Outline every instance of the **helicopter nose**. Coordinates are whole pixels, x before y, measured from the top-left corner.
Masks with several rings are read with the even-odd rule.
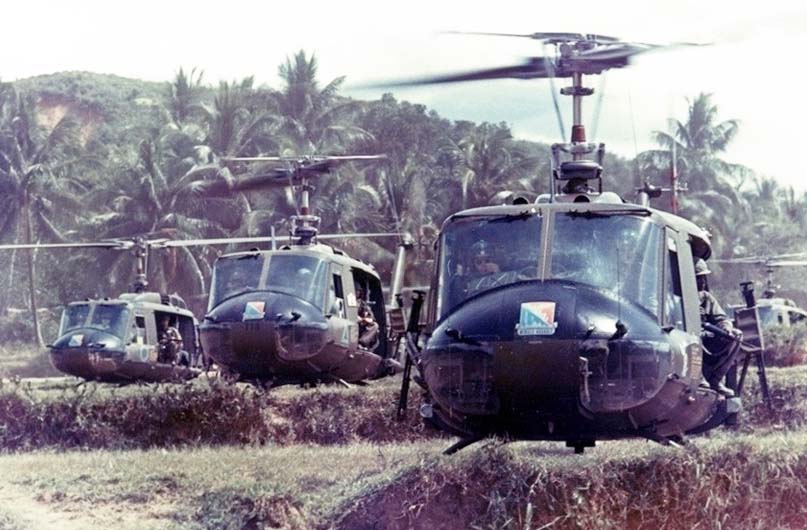
[[[101,330],[91,329],[76,329],[58,338],[50,347],[50,357],[55,367],[62,372],[88,379],[93,379],[112,374],[118,370],[125,357],[124,346],[122,340],[114,335]]]
[[[423,362],[425,377],[430,389],[445,408],[468,414],[492,415],[504,408],[530,408],[560,415],[584,408],[601,411],[616,410],[635,405],[653,396],[663,384],[670,371],[671,355],[670,344],[653,315],[636,305],[583,285],[547,282],[543,284],[514,285],[468,300],[436,327],[427,344]]]
[[[287,368],[283,363],[303,361],[318,354],[325,345],[327,337],[327,324],[321,311],[311,304],[293,295],[271,292],[250,293],[227,300],[209,313],[200,327],[200,333],[204,349],[216,362],[239,374],[260,376],[270,372],[280,372]]]

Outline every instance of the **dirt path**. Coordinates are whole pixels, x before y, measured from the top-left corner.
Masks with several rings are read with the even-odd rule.
[[[176,508],[173,504],[161,502],[151,502],[147,506],[123,502],[114,504],[100,504],[89,507],[83,503],[72,505],[66,502],[38,500],[35,493],[13,484],[0,483],[0,530],[7,530],[2,523],[6,521],[10,522],[12,530],[107,530],[111,528],[118,530],[140,530],[174,528],[169,521]]]
[[[93,518],[80,513],[63,511],[53,505],[36,500],[27,492],[17,487],[7,484],[0,484],[0,515],[4,516],[14,523],[13,528],[23,530],[93,530],[102,528]]]

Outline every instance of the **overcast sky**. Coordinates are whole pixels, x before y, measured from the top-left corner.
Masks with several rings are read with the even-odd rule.
[[[672,50],[644,55],[631,67],[607,75],[596,141],[604,141],[610,150],[629,157],[650,146],[649,131],[665,128],[668,115],[685,119],[686,100],[702,91],[713,93],[722,119],[739,118],[742,130],[727,158],[807,192],[807,173],[800,149],[806,142],[807,112],[804,56],[807,51],[807,8],[801,0],[768,0],[764,2],[739,2],[727,0],[581,0],[566,2],[501,0],[481,3],[411,0],[404,2],[342,0],[335,2],[262,2],[245,0],[180,2],[145,0],[129,2],[75,0],[66,2],[27,0],[4,7],[4,22],[0,37],[0,79],[9,80],[69,70],[83,70],[157,81],[170,80],[180,66],[203,68],[208,83],[254,75],[260,83],[278,86],[277,65],[300,48],[318,54],[321,82],[347,75],[346,93],[360,99],[376,99],[382,92],[356,88],[366,82],[511,64],[541,53],[540,44],[532,40],[440,34],[448,30],[530,33],[538,31],[565,31],[603,34],[644,42],[694,41],[715,43],[706,48]],[[448,118],[510,123],[517,137],[558,142],[559,134],[547,81],[500,81],[395,90],[396,98],[424,103]],[[596,96],[586,101],[589,112],[595,106]],[[599,90],[601,81],[590,79],[590,85]]]

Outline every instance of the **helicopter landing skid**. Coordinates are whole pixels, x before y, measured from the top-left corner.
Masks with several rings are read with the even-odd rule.
[[[453,444],[445,450],[443,452],[444,455],[451,455],[457,452],[466,447],[482,440],[488,436],[485,434],[476,434],[471,436],[463,438]]]
[[[658,443],[662,445],[678,448],[686,446],[688,442],[683,435],[662,436],[651,432],[642,433],[642,436],[647,439]]]
[[[687,434],[698,434],[702,433],[726,423],[729,418],[734,417],[742,410],[742,402],[740,397],[735,397],[731,398],[723,398],[718,401],[717,408],[714,414],[703,424],[687,432]]]

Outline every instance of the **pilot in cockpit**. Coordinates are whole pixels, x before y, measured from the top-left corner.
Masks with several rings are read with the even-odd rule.
[[[492,254],[492,250],[490,246],[486,241],[481,239],[472,245],[472,257],[473,265],[472,274],[477,275],[486,275],[500,272],[500,267],[493,258]]]

